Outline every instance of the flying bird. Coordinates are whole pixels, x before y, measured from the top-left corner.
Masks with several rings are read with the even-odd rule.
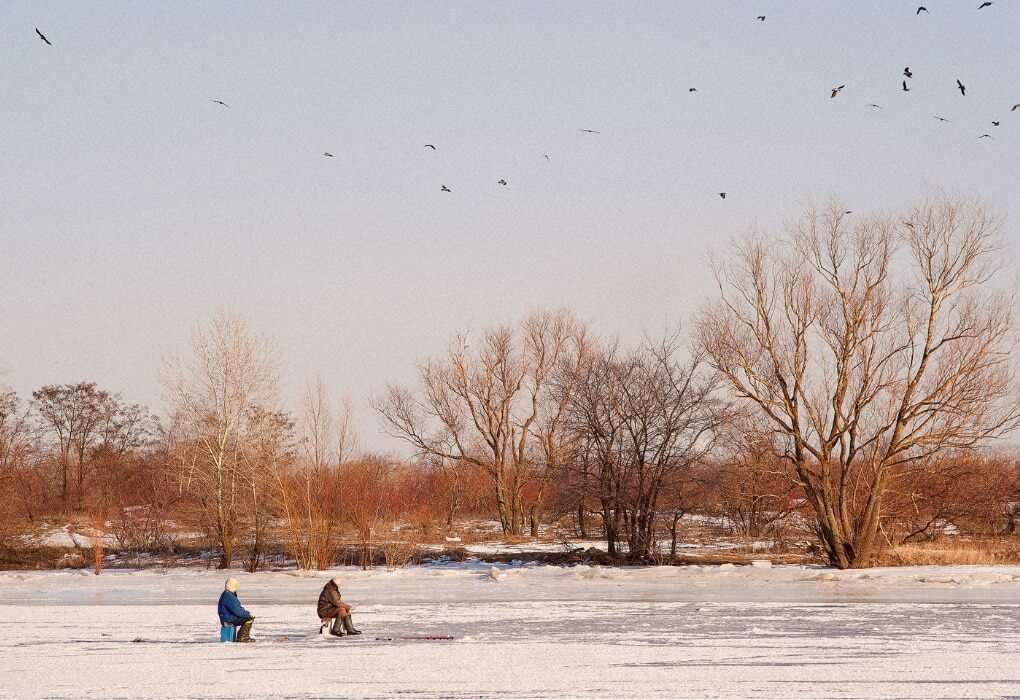
[[[966,91],[965,93],[966,88],[958,78],[956,81],[958,88],[963,96],[966,96]]]
[[[507,185],[507,181],[504,179],[500,179],[499,181],[498,179],[498,184],[505,186]]]
[[[905,80],[903,81],[902,82],[902,91],[910,91]]]
[[[840,86],[832,88],[830,98],[832,98],[836,97],[839,92],[845,88],[845,85],[840,85]]]
[[[229,107],[231,106],[222,101],[213,99],[211,101],[215,103],[223,106],[227,108],[231,108]]]
[[[432,150],[436,150],[436,147],[432,144],[425,144],[424,147],[427,148],[431,148]]]
[[[548,161],[550,160],[548,155],[547,154],[543,154],[543,157]]]
[[[923,11],[927,13],[929,13],[929,12],[927,8],[923,6],[919,6],[915,14],[918,15]]]
[[[990,138],[995,139],[989,134],[984,134],[980,136],[979,135],[978,139],[985,138]]]
[[[1010,111],[1015,111],[1019,109],[1020,109],[1020,103],[1013,105]]]
[[[42,34],[38,28],[35,28],[35,31],[41,40],[45,42],[48,45],[52,46],[51,42],[48,40],[46,36]]]
[[[993,126],[997,127],[1000,125],[1000,121],[993,121],[991,122]]]
[[[580,129],[579,131],[592,134],[600,134],[600,131],[588,129]]]
[[[951,123],[951,120],[935,115],[933,115],[933,119],[934,118],[940,121],[940,122]]]
[[[441,185],[441,191],[446,192],[451,192],[451,190],[444,184],[445,185]]]
[[[324,157],[330,157],[330,158],[334,157],[333,153],[325,152],[323,154]]]
[[[883,109],[878,105],[874,103],[870,103],[865,106],[867,106],[879,109]]]
[[[912,73],[909,67],[909,66],[904,69],[903,75],[908,78],[912,78]]]
[[[993,4],[990,0],[984,2],[979,5],[978,10],[991,6]]]
[[[766,18],[764,15],[760,15],[762,16],[758,16],[755,18],[759,21],[764,22]]]
[[[697,91],[697,88],[692,87],[688,89],[689,94],[690,93],[693,93]]]
[[[727,194],[726,192],[720,192],[718,193],[721,198],[724,199],[726,198]]]

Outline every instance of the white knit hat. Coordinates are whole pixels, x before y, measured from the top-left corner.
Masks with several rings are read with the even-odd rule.
[[[239,581],[235,578],[231,577],[226,580],[225,585],[225,590],[229,592],[236,593],[239,587]]]
[[[343,583],[343,580],[339,577],[335,577],[331,579],[331,582],[339,588]]]

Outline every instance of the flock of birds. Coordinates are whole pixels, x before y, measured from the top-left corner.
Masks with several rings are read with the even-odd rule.
[[[908,65],[903,72],[904,80],[902,80],[902,92],[908,92],[912,90],[909,88],[907,80],[913,78],[913,73]],[[960,92],[962,96],[966,97],[966,87],[958,77],[956,80],[956,87]],[[830,99],[835,97],[847,86],[844,84],[831,89]],[[977,7],[979,11],[989,7],[994,4],[992,0],[986,0]],[[922,12],[930,14],[930,11],[924,6],[919,6],[914,14],[919,16]],[[933,118],[944,123],[951,123],[951,120],[938,115],[933,115]],[[988,138],[992,139],[996,138],[987,132],[978,136],[978,139]],[[1011,106],[1010,112],[1020,110],[1020,102]],[[1002,120],[991,120],[992,127],[999,127]],[[880,105],[870,102],[867,106],[874,108],[881,109]],[[764,18],[759,16],[758,20],[764,20]]]
[[[913,77],[913,73],[908,65],[904,70],[901,90],[906,93],[911,91],[907,81]],[[842,84],[831,89],[830,99],[835,98],[846,88],[846,84]],[[955,84],[962,96],[966,97],[966,87],[958,77]],[[41,40],[49,46],[53,46],[49,39],[36,27],[35,32]],[[994,5],[993,0],[986,0],[978,5],[977,10],[979,11]],[[599,130],[585,128],[578,131],[589,134],[596,135],[601,134]],[[923,12],[930,15],[929,9],[922,5],[917,8],[915,15],[919,15]],[[212,102],[225,108],[232,108],[226,102],[216,99],[211,99]],[[951,120],[938,115],[933,115],[934,119],[944,123],[951,123]],[[990,133],[982,133],[977,139],[994,138]],[[440,188],[441,192],[453,192],[447,185],[442,184]],[[1020,111],[1020,103],[1012,105],[1010,112]],[[1002,120],[991,120],[992,127],[999,127]],[[766,19],[766,15],[757,15],[756,20],[763,23]],[[503,177],[496,183],[505,187],[508,183]],[[436,146],[430,143],[423,146],[428,149],[437,150]],[[718,196],[725,201],[727,192],[718,192]],[[323,157],[334,158],[333,154],[327,151],[323,153]],[[881,105],[870,103],[866,106],[881,109]],[[687,92],[692,93],[697,92],[697,88],[689,87]],[[546,154],[541,155],[548,161],[550,157]]]

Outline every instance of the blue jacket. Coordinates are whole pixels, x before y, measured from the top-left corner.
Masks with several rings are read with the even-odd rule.
[[[242,607],[236,593],[232,593],[228,591],[223,591],[220,596],[218,603],[218,613],[221,623],[230,624],[240,624],[253,616],[246,609]]]

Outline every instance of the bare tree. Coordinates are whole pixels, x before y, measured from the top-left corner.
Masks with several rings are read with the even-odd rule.
[[[354,425],[353,406],[350,397],[345,395],[342,400],[337,418],[336,431],[336,461],[338,465],[342,465],[358,457],[361,452],[361,443],[359,434]]]
[[[373,563],[375,555],[376,540],[380,534],[379,529],[387,514],[387,501],[392,489],[395,466],[391,460],[381,457],[368,455],[346,466],[343,481],[343,489],[345,496],[344,516],[357,535],[360,552],[360,565],[364,569]]]
[[[207,527],[217,538],[222,551],[220,567],[230,567],[234,552],[238,519],[244,515],[242,511],[245,483],[241,469],[241,454],[248,438],[246,418],[252,410],[273,412],[277,403],[276,389],[279,360],[273,343],[253,331],[247,320],[239,314],[220,310],[207,325],[197,328],[192,335],[192,357],[186,360],[171,355],[164,363],[163,380],[167,401],[172,408],[180,434],[178,455],[183,486],[199,497]]]
[[[337,451],[333,443],[334,418],[325,385],[321,375],[317,375],[314,383],[307,383],[301,401],[300,423],[302,456],[307,464],[317,468],[325,468],[333,462]]]
[[[789,517],[800,500],[800,493],[789,462],[777,451],[773,431],[754,419],[738,420],[726,441],[726,448],[720,459],[710,467],[712,473],[707,476],[707,490],[713,499],[716,511],[730,521],[736,531],[743,535],[756,538],[768,535],[779,538]]]
[[[53,437],[61,474],[61,496],[64,512],[68,511],[73,488],[75,510],[82,511],[86,497],[86,478],[89,467],[89,452],[101,437],[104,424],[113,418],[120,408],[120,398],[96,387],[95,383],[81,382],[76,384],[46,386],[33,393],[33,409],[38,416],[45,431]],[[73,477],[73,483],[69,483],[69,477]]]
[[[729,259],[715,268],[722,298],[703,309],[698,324],[699,343],[736,394],[750,404],[773,428],[814,512],[819,536],[831,563],[841,568],[866,566],[877,549],[883,497],[890,486],[917,464],[947,448],[966,448],[1015,428],[1020,417],[1012,361],[1015,299],[990,285],[999,263],[1001,222],[978,203],[947,198],[925,203],[903,216],[849,217],[839,205],[809,210],[782,241],[750,235],[737,243]]]
[[[15,392],[7,391],[0,387],[0,542],[17,530],[15,523],[23,518],[17,517],[16,506],[20,496],[24,496],[23,486],[31,483],[26,480],[30,456],[34,448],[28,413],[21,405]],[[31,518],[33,511],[32,498],[20,498],[26,506],[24,514]]]
[[[443,359],[426,362],[418,368],[423,393],[420,399],[407,389],[390,385],[383,399],[374,404],[391,434],[410,443],[420,455],[471,464],[486,471],[492,480],[500,523],[505,534],[522,535],[526,515],[525,488],[535,473],[537,457],[533,444],[548,381],[577,325],[569,311],[531,313],[516,330],[506,326],[492,327],[479,339],[458,336]]]
[[[676,361],[677,337],[673,335],[656,344],[648,342],[634,352],[622,353],[614,346],[604,347],[578,369],[569,412],[570,427],[584,447],[578,457],[594,467],[588,471],[597,476],[590,484],[602,506],[602,516],[610,554],[616,554],[621,525],[626,527],[629,556],[641,559],[651,557],[655,547],[655,521],[661,496],[677,494],[688,470],[708,454],[728,417],[728,406],[717,397],[715,377],[702,371],[702,357],[694,355],[687,364]]]
[[[342,510],[339,485],[341,456],[337,445],[333,440],[337,432],[343,435],[343,427],[337,430],[324,382],[320,376],[312,383],[307,383],[301,401],[301,411],[299,416],[300,456],[285,468],[276,470],[277,497],[287,524],[286,530],[289,550],[302,569],[326,569],[334,563]]]
[[[246,412],[244,431],[246,437],[240,451],[239,474],[244,490],[242,502],[246,516],[240,522],[245,525],[244,531],[236,530],[244,544],[244,567],[249,572],[257,571],[262,565],[271,547],[270,526],[278,510],[275,487],[277,474],[288,470],[294,459],[294,423],[285,413],[268,411],[258,406],[253,406]]]

